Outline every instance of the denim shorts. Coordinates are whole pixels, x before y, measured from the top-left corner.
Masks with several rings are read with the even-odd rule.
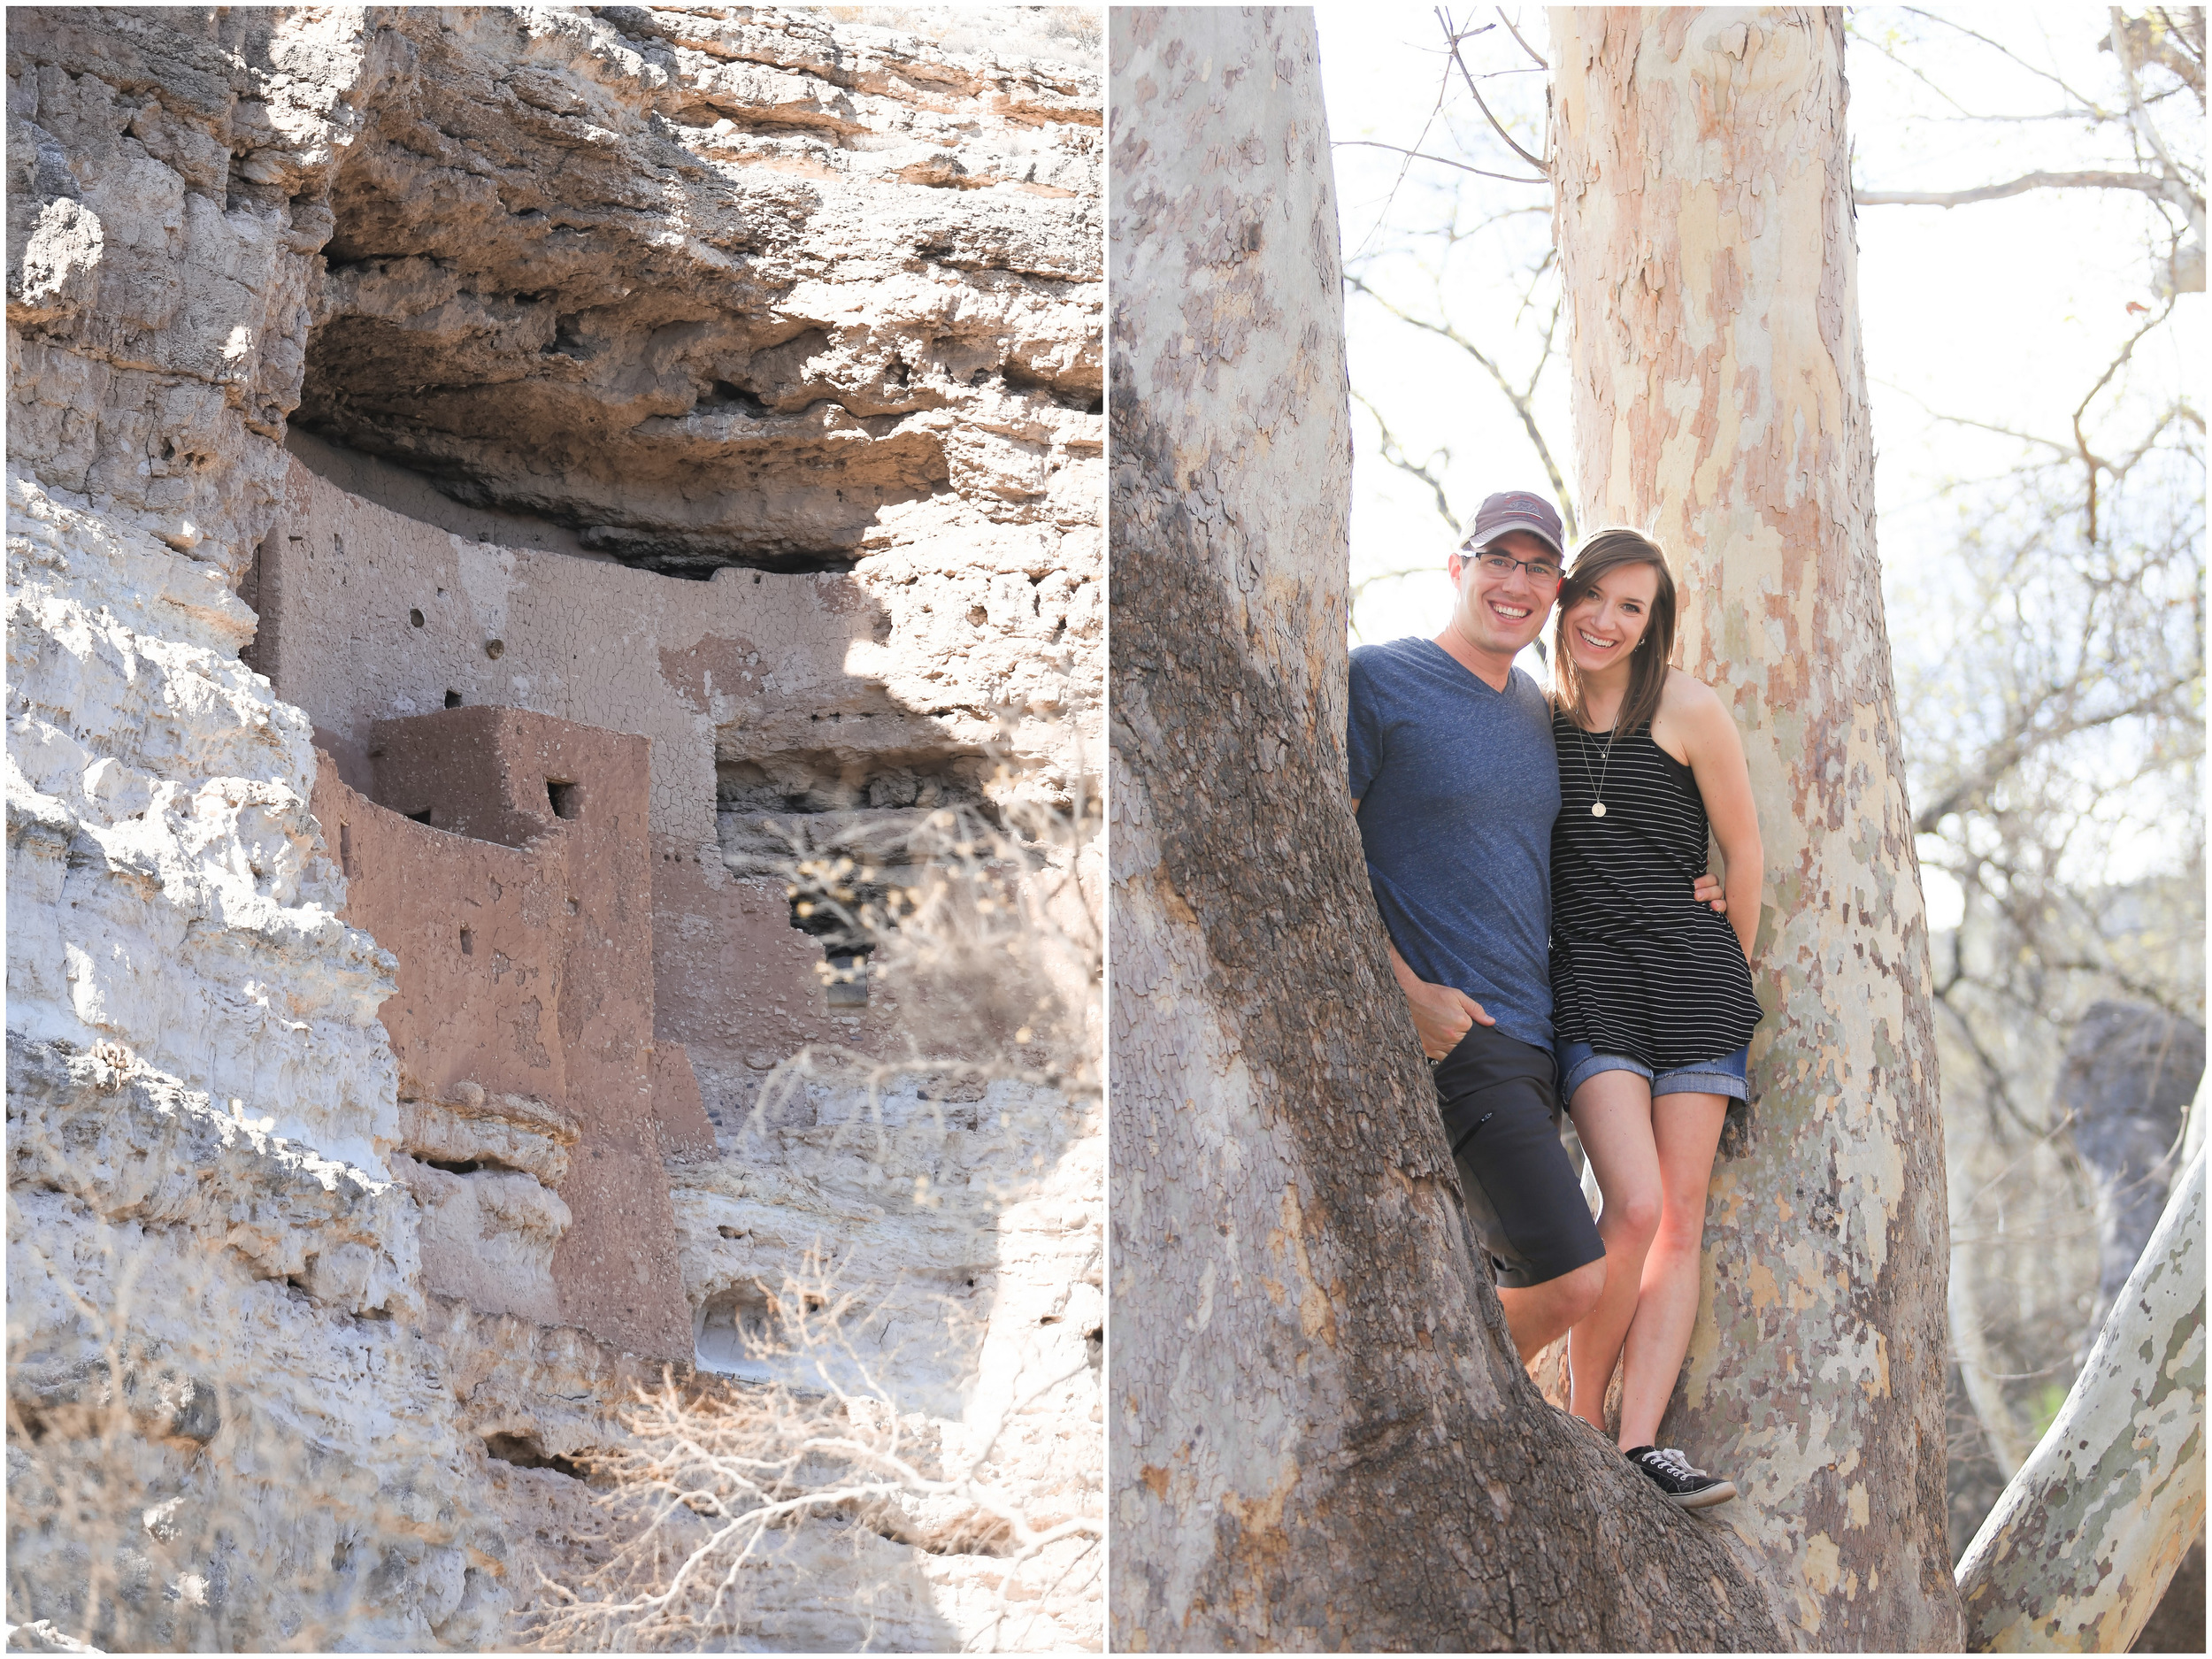
[[[1574,1093],[1587,1079],[1608,1071],[1630,1071],[1649,1080],[1652,1097],[1678,1093],[1702,1093],[1747,1101],[1747,1047],[1717,1058],[1659,1072],[1631,1058],[1598,1053],[1586,1042],[1572,1042],[1559,1052],[1560,1096],[1571,1111]]]

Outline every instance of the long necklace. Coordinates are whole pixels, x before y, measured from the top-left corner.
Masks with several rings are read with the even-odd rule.
[[[1604,782],[1609,772],[1610,751],[1618,729],[1617,717],[1614,727],[1609,732],[1601,753],[1601,766],[1594,780],[1587,764],[1587,742],[1578,742],[1578,749],[1586,781],[1591,781],[1594,798],[1590,810],[1592,816],[1601,818],[1607,815],[1607,808],[1602,797]],[[1593,735],[1578,729],[1578,736],[1586,740]]]

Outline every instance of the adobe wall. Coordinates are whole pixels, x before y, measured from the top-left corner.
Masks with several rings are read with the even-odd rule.
[[[792,926],[783,878],[733,872],[718,818],[718,770],[795,763],[810,772],[839,768],[864,802],[872,777],[923,775],[953,763],[979,772],[997,728],[973,710],[1041,634],[1063,633],[1078,588],[1063,567],[1088,544],[1042,526],[994,526],[933,536],[927,552],[894,548],[846,573],[782,573],[727,566],[706,582],[674,579],[567,548],[495,545],[387,507],[332,482],[315,467],[469,530],[530,535],[531,522],[459,507],[389,465],[295,435],[280,514],[262,542],[249,580],[262,620],[249,661],[312,720],[315,741],[353,788],[370,793],[369,747],[376,723],[445,707],[509,706],[649,739],[656,1039],[687,1048],[710,1114],[733,1125],[750,1103],[762,1069],[810,1041],[868,1046],[894,1032],[896,1000],[877,988],[865,1008],[830,1008],[817,975],[821,947]],[[1063,787],[1068,733],[1042,720],[1027,761],[1046,788]]]
[[[346,784],[326,757],[311,804],[347,876],[346,921],[365,929],[397,957],[397,990],[378,1010],[399,1063],[402,1146],[391,1164],[423,1205],[425,1286],[466,1300],[480,1310],[570,1324],[643,1357],[689,1357],[691,1315],[678,1273],[664,1154],[713,1147],[678,1048],[664,1056],[655,1049],[648,741],[519,710],[465,707],[372,725],[366,751],[375,800]]]

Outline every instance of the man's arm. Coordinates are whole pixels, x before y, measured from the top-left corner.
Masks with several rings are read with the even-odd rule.
[[[1478,1002],[1454,988],[1424,982],[1415,974],[1385,933],[1394,975],[1406,997],[1425,1055],[1433,1061],[1448,1056],[1473,1024],[1494,1025],[1495,1022]],[[1361,802],[1356,797],[1350,803],[1356,815]]]

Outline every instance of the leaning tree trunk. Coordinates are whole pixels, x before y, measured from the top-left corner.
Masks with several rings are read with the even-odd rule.
[[[2206,1378],[2206,1164],[2201,1150],[2181,1178],[2056,1419],[1988,1516],[1958,1566],[1970,1649],[2125,1652],[2147,1621],[2202,1525],[2206,1495],[2203,1424]]]
[[[1572,326],[1572,392],[1581,522],[1640,526],[1671,548],[1682,583],[1681,664],[1718,690],[1744,734],[1768,861],[1755,973],[1767,1016],[1752,1047],[1755,1105],[1732,1129],[1712,1184],[1699,1322],[1663,1438],[1738,1480],[1743,1496],[1720,1513],[1746,1545],[1800,1644],[1824,1648],[1952,1648],[1961,1626],[1946,1544],[1944,1398],[1947,1221],[1926,933],[1878,583],[1873,480],[1857,318],[1839,11],[1560,10],[1553,12],[1556,232]]]
[[[1543,1405],[1517,1363],[1473,1251],[1416,1038],[1391,976],[1346,794],[1348,429],[1337,227],[1310,15],[1296,11],[1191,10],[1112,12],[1113,1027],[1113,1639],[1118,1648],[1762,1648],[1778,1640],[1764,1603],[1707,1525],[1678,1514],[1589,1432]]]

